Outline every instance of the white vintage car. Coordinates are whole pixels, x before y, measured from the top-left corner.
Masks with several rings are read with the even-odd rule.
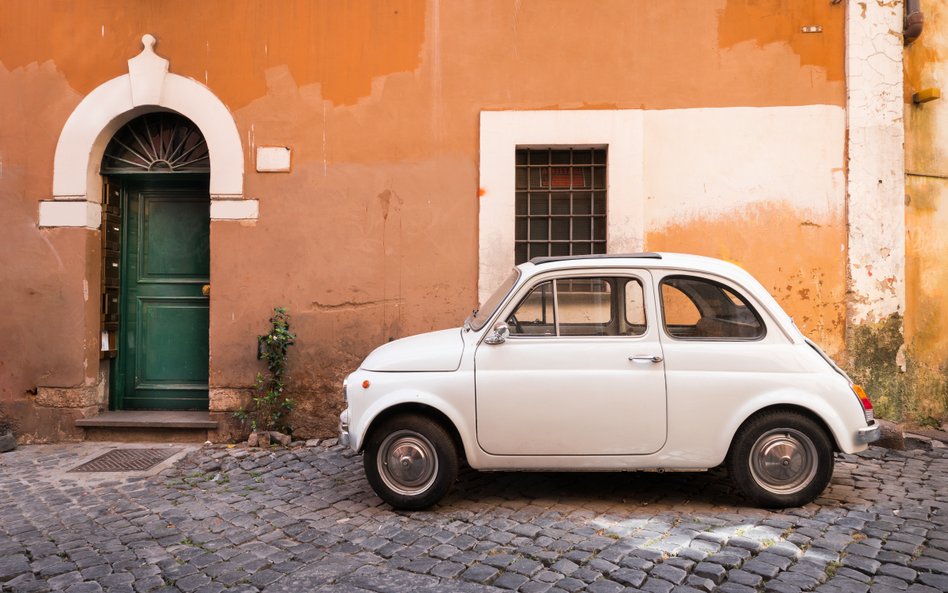
[[[460,455],[477,470],[603,471],[702,471],[725,463],[735,484],[756,505],[780,507],[803,505],[818,496],[832,479],[834,451],[859,452],[880,436],[867,395],[811,341],[806,339],[763,286],[738,266],[712,258],[666,253],[538,258],[517,266],[492,296],[459,327],[396,340],[375,349],[345,381],[347,408],[340,416],[340,442],[362,453],[367,480],[382,499],[398,509],[420,509],[434,504],[448,492],[457,476]]]

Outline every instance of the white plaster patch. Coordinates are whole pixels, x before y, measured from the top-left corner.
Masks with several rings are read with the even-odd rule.
[[[91,229],[98,229],[101,223],[101,205],[83,200],[79,201],[69,201],[54,200],[50,201],[40,201],[39,206],[39,227],[81,227]]]
[[[261,146],[256,148],[256,170],[259,172],[289,172],[291,167],[291,148],[279,146]]]
[[[668,224],[682,223],[699,218],[726,215],[755,203],[782,202],[818,217],[831,213],[842,213],[845,197],[844,157],[846,112],[838,106],[813,105],[794,107],[768,107],[708,108],[649,111],[645,113],[645,172],[647,229],[656,230]]]
[[[898,32],[902,30],[903,7],[901,2],[862,1],[850,0],[847,12],[846,40],[847,106],[849,136],[848,147],[848,199],[847,203],[849,230],[850,321],[857,324],[881,320],[896,312],[904,312],[905,294],[904,141],[903,110],[902,39]]]
[[[210,217],[212,221],[237,220],[257,220],[259,213],[259,200],[249,199],[232,200],[216,199],[211,198]]]

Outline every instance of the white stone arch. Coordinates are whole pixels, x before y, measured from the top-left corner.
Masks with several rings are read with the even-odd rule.
[[[239,134],[230,110],[204,85],[187,77],[169,73],[169,62],[154,53],[155,37],[146,34],[142,39],[144,51],[128,61],[129,73],[106,82],[95,89],[82,100],[65,123],[55,150],[52,199],[40,202],[39,227],[81,227],[97,229],[101,222],[101,180],[99,169],[106,146],[116,131],[133,118],[148,112],[170,110],[187,117],[200,129],[207,143],[210,161],[211,220],[256,220],[259,202],[243,198],[244,156]]]

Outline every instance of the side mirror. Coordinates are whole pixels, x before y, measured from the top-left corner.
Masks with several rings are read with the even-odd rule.
[[[485,343],[491,345],[500,344],[504,342],[509,334],[509,329],[506,323],[502,322],[498,322],[494,327],[492,333],[485,338]]]

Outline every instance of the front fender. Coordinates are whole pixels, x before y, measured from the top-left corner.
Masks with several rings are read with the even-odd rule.
[[[471,456],[474,452],[470,450],[474,426],[464,418],[473,419],[473,395],[466,393],[462,379],[453,375],[463,374],[455,371],[454,373],[425,373],[415,375],[414,380],[402,373],[390,379],[400,383],[412,383],[395,386],[374,386],[380,383],[386,383],[387,376],[375,381],[367,391],[377,389],[381,392],[377,394],[366,393],[362,394],[350,392],[349,403],[350,409],[355,411],[350,417],[351,421],[350,428],[351,448],[359,452],[363,451],[368,433],[376,424],[379,418],[394,409],[410,406],[421,406],[438,412],[448,420],[460,436],[466,455]],[[430,386],[422,385],[426,382],[437,383],[437,391]],[[447,377],[458,380],[445,381]],[[363,402],[357,401],[364,395]],[[364,402],[364,407],[357,405]]]

